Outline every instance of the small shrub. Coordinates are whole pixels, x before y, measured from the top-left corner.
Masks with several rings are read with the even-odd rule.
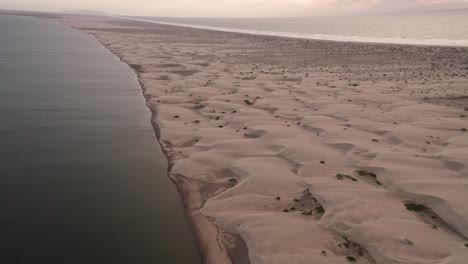
[[[468,244],[464,244],[465,247],[468,247]]]
[[[406,209],[410,211],[416,212],[420,212],[425,210],[428,208],[425,206],[420,204],[408,203],[406,204],[405,205]]]
[[[326,251],[322,251],[324,250],[321,251],[322,255],[326,255],[327,254]]]
[[[277,201],[281,200],[281,197],[276,197],[276,200],[279,200]]]
[[[321,162],[320,160],[320,164],[325,164],[326,162],[322,160]]]
[[[379,142],[379,140],[377,139],[372,139],[373,142]]]
[[[293,199],[294,202],[300,202],[300,199],[294,198],[296,199]]]
[[[351,176],[347,175],[345,175],[346,178],[356,182],[359,181],[357,179]]]
[[[319,205],[321,206],[317,206],[315,209],[315,212],[319,214],[324,214],[325,212],[325,208],[324,210],[323,206]]]
[[[358,170],[355,172],[359,175],[365,177],[363,176],[367,176],[375,178],[377,177],[377,175],[373,173],[362,170]]]
[[[377,181],[374,182],[378,185],[382,185],[382,183],[381,182],[377,180]]]
[[[348,179],[356,182],[358,181],[357,179],[349,175],[342,174],[338,173],[336,176],[337,179],[340,180]]]
[[[283,212],[288,213],[286,212],[291,212],[287,209],[283,209]]]
[[[361,176],[367,176],[368,174],[366,171],[362,170],[356,170],[356,173]]]
[[[347,256],[346,258],[349,262],[354,263],[358,260],[357,259],[351,256]]]

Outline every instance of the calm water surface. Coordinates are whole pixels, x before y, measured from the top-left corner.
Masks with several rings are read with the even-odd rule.
[[[150,122],[150,113],[146,107],[135,77],[130,69],[88,35],[52,22],[23,17],[0,15],[0,263],[52,263],[69,264],[80,263],[183,264],[202,263],[191,230],[185,217],[179,196],[166,174],[167,162],[157,143]]]

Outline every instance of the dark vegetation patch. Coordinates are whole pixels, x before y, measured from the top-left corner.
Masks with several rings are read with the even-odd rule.
[[[327,241],[327,248],[331,250],[334,254],[338,256],[343,256],[347,260],[352,263],[358,262],[361,263],[376,263],[375,261],[366,249],[357,243],[354,242],[344,236],[340,237],[336,237],[331,241]]]
[[[313,216],[317,219],[321,218],[325,212],[325,208],[321,205],[315,197],[313,197],[309,189],[305,189],[301,194],[303,194],[298,198],[294,198],[288,208],[284,209],[283,212],[287,212],[296,211],[300,212],[304,215],[309,216]],[[277,197],[277,201],[278,199],[280,197]]]
[[[346,179],[356,182],[359,180],[354,177],[349,175],[338,173],[337,175],[336,173],[336,178],[339,180],[344,180]]]
[[[468,242],[468,238],[466,238],[463,234],[459,232],[453,227],[447,223],[437,214],[430,208],[424,205],[411,202],[407,202],[404,204],[407,210],[416,213],[421,220],[428,224],[431,228],[440,229],[457,237],[463,240]]]
[[[357,170],[356,173],[361,176],[367,176],[375,178],[377,178],[377,175],[373,173],[362,170]]]
[[[378,185],[382,185],[382,183],[377,179],[377,175],[374,173],[363,170],[356,170],[356,174],[357,174],[362,177],[366,177],[369,180]]]
[[[245,104],[249,105],[253,105],[255,103],[250,101],[251,100],[244,100]]]
[[[407,210],[415,212],[421,212],[428,209],[427,207],[421,204],[410,203],[406,203],[405,206]]]

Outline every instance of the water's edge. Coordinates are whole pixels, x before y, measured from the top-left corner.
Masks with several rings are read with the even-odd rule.
[[[401,45],[424,46],[458,47],[468,47],[468,40],[460,39],[462,40],[436,39],[425,39],[390,37],[384,38],[353,36],[343,36],[323,34],[308,34],[304,33],[282,32],[258,30],[252,30],[233,28],[229,28],[199,25],[179,23],[167,22],[154,20],[133,18],[127,17],[109,15],[113,18],[133,21],[174,26],[205,30],[225,32],[256,35],[293,38],[315,40],[325,41],[342,42],[365,43]]]
[[[249,264],[248,249],[244,240],[238,235],[232,234],[222,229],[212,221],[206,217],[199,214],[198,217],[191,214],[194,208],[199,209],[195,200],[200,200],[199,188],[190,183],[190,180],[180,175],[179,177],[171,176],[171,171],[173,164],[161,141],[160,124],[157,119],[158,114],[156,110],[151,109],[147,103],[146,107],[151,111],[151,122],[159,145],[166,158],[167,164],[167,175],[175,186],[182,200],[184,208],[184,213],[191,227],[191,231],[193,234],[198,248],[202,256],[203,263],[208,264],[221,264],[236,263],[233,258],[239,258],[243,260],[241,264]],[[105,43],[101,42],[97,36],[89,32],[84,31],[66,24],[62,23],[65,26],[69,27],[89,35],[93,37],[96,41],[131,69],[134,73],[141,89],[145,102],[147,102],[147,98],[144,95],[144,84],[140,79],[141,72],[123,59],[122,57],[112,51]],[[210,247],[210,241],[219,239],[224,242],[231,241],[233,245],[227,249],[224,244],[218,247]],[[208,224],[210,229],[216,230],[216,237],[211,237],[204,232]],[[219,256],[223,256],[223,263],[215,262],[215,260],[219,260]]]

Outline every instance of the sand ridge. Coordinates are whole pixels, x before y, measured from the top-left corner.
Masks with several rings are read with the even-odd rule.
[[[133,68],[138,74],[148,106],[154,112],[153,121],[162,146],[171,164],[170,174],[184,197],[207,263],[388,263],[464,263],[468,255],[468,209],[465,205],[468,170],[468,108],[468,49],[343,43],[257,36],[207,31],[135,22],[93,18],[63,17],[62,22],[91,34]],[[248,249],[248,260],[233,254],[243,246],[237,237],[241,237]]]

